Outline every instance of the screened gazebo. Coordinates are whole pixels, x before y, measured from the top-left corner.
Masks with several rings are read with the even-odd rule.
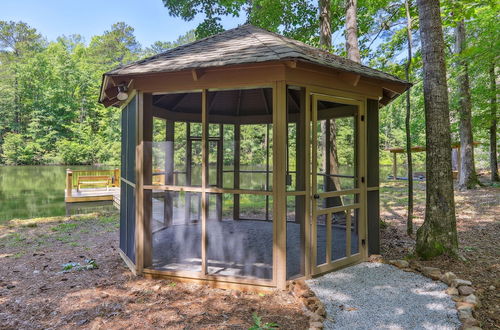
[[[100,99],[104,105],[122,107],[122,147],[120,218],[120,254],[133,272],[155,277],[200,281],[216,286],[247,288],[285,288],[287,280],[312,277],[364,260],[371,254],[379,252],[379,227],[378,110],[411,86],[395,77],[301,43],[250,25],[244,25],[113,70],[104,75]]]

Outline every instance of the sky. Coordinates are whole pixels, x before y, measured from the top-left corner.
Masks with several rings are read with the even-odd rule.
[[[190,22],[186,22],[181,19],[169,16],[168,10],[163,6],[162,0],[0,0],[0,20],[9,21],[22,21],[34,28],[50,41],[56,40],[57,37],[62,35],[81,34],[88,43],[92,36],[102,34],[105,30],[109,30],[113,23],[123,21],[135,29],[134,34],[143,47],[149,46],[156,41],[174,41],[181,35],[196,27],[203,17],[198,17]],[[228,17],[221,22],[226,29],[235,27],[243,23],[244,17],[236,18]]]

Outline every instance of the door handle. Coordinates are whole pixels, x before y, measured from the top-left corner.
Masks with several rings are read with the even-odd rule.
[[[320,198],[319,194],[314,194],[313,197],[315,199],[319,199]]]

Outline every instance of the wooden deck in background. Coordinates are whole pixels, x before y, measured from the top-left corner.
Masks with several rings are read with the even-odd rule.
[[[76,189],[72,189],[71,196],[68,196],[65,189],[65,203],[85,202],[106,201],[113,201],[113,203],[119,207],[120,199],[120,187],[110,187],[109,189],[103,188],[83,188],[78,191]]]

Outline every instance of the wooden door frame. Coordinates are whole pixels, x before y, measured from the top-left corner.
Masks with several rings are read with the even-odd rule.
[[[310,203],[310,249],[309,258],[310,272],[311,276],[315,276],[359,262],[366,259],[368,246],[366,236],[367,232],[366,193],[366,99],[351,98],[351,95],[339,95],[334,92],[330,93],[323,90],[319,91],[312,90],[308,96],[308,100],[310,103],[310,116],[311,136],[309,151],[311,149],[310,162],[311,176],[309,193]],[[338,195],[336,196],[345,195],[349,192],[358,194],[359,198],[359,202],[349,206],[339,207],[333,207],[323,211],[318,209],[314,197],[317,191],[317,127],[318,115],[317,102],[322,100],[357,106],[357,117],[356,115],[357,135],[356,151],[357,159],[357,188],[337,192],[323,193],[329,196]],[[331,217],[333,213],[343,210],[348,210],[347,223],[350,219],[350,210],[355,210],[359,209],[358,230],[358,244],[359,248],[358,253],[351,257],[347,250],[347,245],[350,241],[346,235],[346,257],[331,262],[331,231],[327,230],[326,264],[316,265],[317,251],[317,216],[323,214],[327,216],[326,227],[330,228]]]

